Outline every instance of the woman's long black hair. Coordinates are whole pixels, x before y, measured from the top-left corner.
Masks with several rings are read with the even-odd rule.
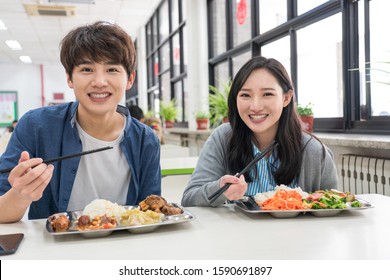
[[[228,113],[229,121],[232,127],[232,133],[229,141],[227,155],[227,164],[231,174],[235,174],[241,171],[253,158],[253,141],[256,141],[252,132],[242,120],[239,115],[236,102],[238,94],[245,82],[253,71],[257,69],[265,69],[274,76],[283,90],[283,94],[287,94],[290,90],[293,91],[293,96],[290,102],[283,110],[280,118],[275,141],[280,144],[277,148],[278,156],[281,162],[280,166],[273,174],[277,184],[283,184],[287,185],[293,182],[294,179],[299,177],[301,165],[303,145],[302,138],[302,128],[295,107],[295,96],[291,80],[286,70],[282,64],[274,59],[257,56],[252,58],[245,64],[239,70],[232,83],[228,98]],[[254,178],[250,178],[248,172],[245,176],[248,182],[253,181]]]

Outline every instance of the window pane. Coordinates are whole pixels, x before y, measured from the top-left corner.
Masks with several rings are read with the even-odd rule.
[[[169,60],[170,54],[169,40],[161,47],[160,52],[160,72],[162,72],[168,69],[169,69],[170,63],[170,58]]]
[[[285,37],[266,45],[261,48],[261,54],[265,57],[269,58],[273,58],[279,61],[286,68],[291,78],[290,53],[290,37]]]
[[[179,0],[181,5],[182,17],[180,22],[184,22],[186,19],[186,8],[187,10],[186,4],[187,0],[184,1],[180,0]]]
[[[298,15],[300,15],[322,4],[328,1],[329,0],[299,0],[301,1],[297,1]]]
[[[149,23],[148,25],[147,23],[146,30],[146,41],[147,51],[147,55],[149,55],[151,53],[152,49],[152,38],[153,40],[152,36],[151,27],[151,23]]]
[[[180,73],[180,63],[181,59],[180,54],[180,48],[179,33],[176,33],[172,40],[173,42],[173,77],[175,77],[179,75]]]
[[[213,48],[214,56],[215,56],[226,51],[226,9],[225,0],[214,0],[212,3],[212,8],[214,12],[214,14],[209,18],[212,18],[213,34]]]
[[[153,83],[153,60],[149,58],[147,61],[147,71],[148,75],[147,80],[147,84],[148,88],[151,87],[152,87]]]
[[[181,108],[183,100],[182,82],[181,81],[174,83],[175,96],[176,104],[177,104],[179,108]],[[179,122],[183,122],[184,121],[183,118],[182,113],[183,115],[183,111],[179,111],[179,113],[177,117],[177,121]]]
[[[181,58],[183,61],[184,67],[183,71],[186,72],[187,70],[187,40],[186,28],[185,27],[181,30],[183,30],[182,37],[183,35],[183,58]]]
[[[238,56],[232,58],[233,68],[233,77],[237,74],[238,70],[251,58],[251,52],[248,52],[241,54]]]
[[[233,45],[236,46],[251,39],[251,9],[250,0],[234,0],[232,6],[233,12],[232,10],[233,17],[232,22],[233,20]]]
[[[185,113],[185,117],[184,121],[187,122],[189,121],[188,102],[188,97],[187,82],[187,78],[184,78],[182,82],[183,82],[183,93],[184,103],[184,107],[183,109]]]
[[[298,86],[297,90],[298,98],[298,102],[303,105],[310,103],[314,103],[314,111],[315,117],[325,118],[332,117],[343,117],[343,99],[342,76],[342,34],[340,26],[342,25],[341,14],[337,14],[307,27],[297,32],[298,60]]]
[[[171,13],[172,27],[172,31],[176,30],[178,27],[179,23],[179,19],[178,0],[172,0],[171,3]]]
[[[167,73],[165,73],[160,77],[161,81],[161,87],[160,85],[161,91],[161,95],[163,102],[169,102],[171,99],[170,81],[169,73],[168,71]]]
[[[216,66],[215,67],[215,87],[221,89],[219,90],[223,90],[224,86],[229,79],[230,77],[229,76],[228,65],[227,61],[222,63],[221,63]]]
[[[156,85],[157,83],[157,76],[159,72],[159,64],[157,55],[156,54],[152,56],[153,60],[153,66],[152,77],[153,85]]]
[[[158,45],[158,37],[157,20],[157,16],[155,16],[157,15],[153,16],[152,20],[153,28],[152,33],[153,31],[153,43],[152,50],[154,50]]]
[[[163,4],[159,10],[159,24],[160,24],[159,28],[160,34],[160,38],[159,43],[163,43],[161,42],[168,37],[169,33],[169,18],[168,5],[168,1],[166,0]]]
[[[387,15],[390,8],[390,1],[370,1],[370,50],[371,62],[370,67],[372,70],[370,71],[371,79],[370,85],[371,87],[371,96],[372,116],[390,116],[390,47],[389,43],[386,43],[387,31],[385,27],[390,26],[390,17]]]
[[[281,24],[287,21],[287,4],[286,0],[259,0],[260,32],[261,34],[272,29]]]

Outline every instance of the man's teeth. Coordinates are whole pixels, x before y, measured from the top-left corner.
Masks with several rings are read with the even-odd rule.
[[[98,94],[90,94],[91,97],[96,98],[105,98],[109,96],[109,94],[107,93],[102,93]]]

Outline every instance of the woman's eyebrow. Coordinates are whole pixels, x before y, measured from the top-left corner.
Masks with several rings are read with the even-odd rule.
[[[270,90],[275,91],[275,88],[271,87],[263,87],[265,88],[260,88],[260,90],[264,91],[268,91]],[[249,88],[241,88],[240,91],[253,91],[253,89]]]

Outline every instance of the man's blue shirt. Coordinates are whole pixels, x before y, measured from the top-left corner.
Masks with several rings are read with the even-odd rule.
[[[78,101],[59,105],[45,107],[29,111],[20,119],[12,135],[6,150],[0,158],[0,169],[10,168],[17,165],[22,151],[28,151],[31,158],[39,157],[45,160],[75,153],[82,152],[82,144],[75,124]],[[118,106],[117,111],[126,116],[126,123],[123,140],[120,145],[130,167],[131,175],[126,202],[127,205],[135,205],[151,194],[161,195],[160,143],[152,129],[132,118],[129,113],[128,109],[122,106]],[[30,205],[28,219],[46,218],[52,214],[66,211],[80,160],[80,156],[53,163],[54,167],[53,177],[44,192],[42,198]],[[11,187],[8,181],[8,174],[0,174],[0,195],[6,193]]]

